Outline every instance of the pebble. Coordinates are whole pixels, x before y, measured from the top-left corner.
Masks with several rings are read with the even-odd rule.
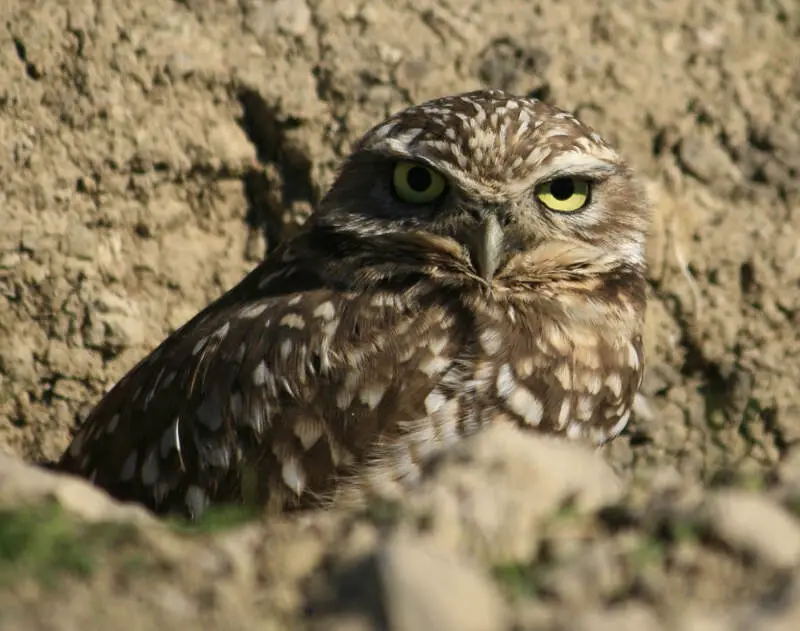
[[[431,516],[432,532],[443,545],[472,549],[496,563],[520,562],[530,559],[538,545],[543,522],[569,503],[577,512],[590,512],[617,500],[622,492],[620,480],[600,455],[586,446],[561,439],[522,431],[510,424],[500,423],[489,428],[445,454],[439,466],[433,468],[429,482],[422,491],[415,491],[409,503]]]
[[[247,26],[252,32],[261,37],[277,32],[297,37],[303,36],[308,30],[311,25],[311,10],[304,0],[279,0],[263,2],[249,2]]]
[[[386,544],[379,554],[379,567],[390,631],[418,631],[422,630],[451,631],[500,631],[508,627],[508,616],[502,597],[487,576],[466,561],[446,554],[428,542],[395,537]]]
[[[718,493],[709,500],[702,511],[706,524],[716,536],[732,547],[752,555],[760,561],[782,569],[794,568],[800,561],[800,522],[779,505],[765,496],[749,492],[732,490]]]

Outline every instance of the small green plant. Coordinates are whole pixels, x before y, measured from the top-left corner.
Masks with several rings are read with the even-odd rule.
[[[67,574],[80,577],[88,577],[94,569],[98,547],[113,547],[120,538],[127,538],[130,526],[112,524],[82,524],[68,515],[56,504],[0,509],[0,582],[16,581],[22,576],[31,576],[46,586],[52,586],[60,574]]]
[[[236,504],[222,504],[209,507],[197,521],[191,521],[181,518],[171,517],[166,520],[169,526],[176,532],[184,534],[206,534],[229,530],[254,520],[261,516],[261,510],[255,506]]]
[[[671,540],[677,543],[685,543],[692,544],[696,543],[701,539],[702,529],[701,524],[692,519],[684,518],[675,518],[668,526]]]
[[[657,538],[650,536],[646,536],[631,552],[629,557],[631,563],[635,569],[642,570],[649,567],[662,565],[666,554],[663,542]]]
[[[375,525],[381,527],[393,526],[402,520],[403,514],[403,507],[396,501],[380,497],[371,497],[364,508],[364,516]],[[427,515],[418,515],[418,521],[422,530],[425,530],[430,517]]]
[[[797,517],[800,517],[800,497],[793,495],[785,502],[786,509],[790,512]]]
[[[543,568],[532,563],[523,564],[517,563],[508,563],[493,567],[493,573],[497,581],[513,596],[531,598],[539,595],[543,578]]]

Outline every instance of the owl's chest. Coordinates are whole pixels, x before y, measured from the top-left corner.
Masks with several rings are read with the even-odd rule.
[[[443,377],[438,388],[447,396],[462,399],[461,424],[468,433],[498,420],[509,420],[527,429],[562,434],[575,438],[588,438],[594,442],[601,443],[617,435],[627,423],[635,394],[641,382],[643,366],[641,336],[637,326],[605,326],[602,319],[585,320],[513,303],[487,302],[469,312],[469,333],[465,339],[460,358]]]

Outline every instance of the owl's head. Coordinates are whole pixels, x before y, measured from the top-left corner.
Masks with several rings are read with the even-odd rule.
[[[644,243],[649,222],[648,209],[642,190],[619,155],[591,129],[567,113],[535,99],[516,97],[498,90],[485,90],[441,98],[404,110],[371,129],[358,141],[314,219],[315,224],[380,240],[385,248],[387,237],[421,233],[450,241],[469,269],[487,281],[535,251],[563,249],[586,259],[602,260],[604,268],[621,266],[641,272],[644,265]]]

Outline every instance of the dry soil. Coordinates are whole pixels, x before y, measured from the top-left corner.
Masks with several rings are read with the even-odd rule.
[[[797,0],[473,1],[251,0],[2,0],[0,19],[0,449],[0,529],[0,629],[345,629],[439,630],[584,629],[768,630],[800,628],[800,9]],[[600,454],[534,437],[518,440],[493,429],[434,465],[422,489],[408,497],[377,499],[367,512],[328,512],[270,524],[227,513],[192,529],[116,504],[79,481],[56,477],[30,464],[56,458],[99,395],[167,334],[235,282],[309,214],[353,140],[387,114],[425,98],[489,85],[539,97],[575,112],[618,146],[647,182],[657,215],[650,243],[649,367],[639,413],[625,434]]]

